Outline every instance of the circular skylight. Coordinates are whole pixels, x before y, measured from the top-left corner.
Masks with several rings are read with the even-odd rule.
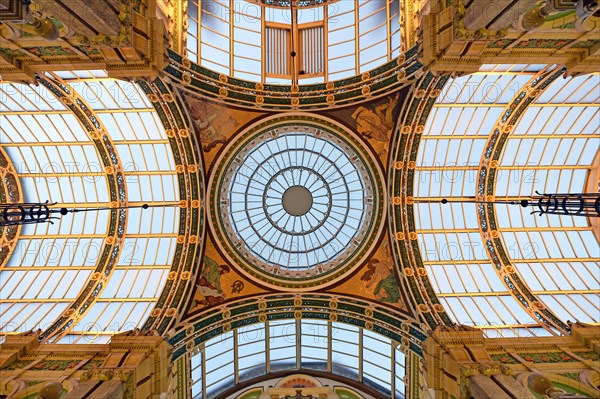
[[[230,186],[229,197],[229,218],[238,238],[244,241],[250,252],[265,262],[290,270],[304,270],[336,258],[356,236],[363,222],[366,208],[366,192],[361,174],[348,153],[327,138],[316,136],[314,132],[306,133],[293,131],[265,140],[246,154],[234,173]]]
[[[382,206],[382,198],[373,173],[375,163],[353,144],[354,137],[348,133],[342,135],[332,129],[333,125],[317,125],[303,121],[261,125],[245,134],[237,146],[227,151],[228,160],[219,163],[223,168],[219,184],[216,211],[220,214],[219,222],[224,231],[223,237],[231,246],[229,254],[254,276],[267,281],[278,279],[307,281],[337,272],[364,252],[367,238],[374,226],[373,217],[381,213],[374,208]]]

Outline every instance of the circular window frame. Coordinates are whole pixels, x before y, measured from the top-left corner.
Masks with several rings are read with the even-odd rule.
[[[275,116],[262,119],[236,134],[215,160],[213,169],[208,184],[207,206],[210,230],[225,258],[246,276],[257,283],[273,287],[303,291],[329,286],[337,282],[359,266],[365,258],[371,254],[384,228],[384,217],[387,206],[387,199],[382,169],[376,157],[358,136],[346,127],[328,118],[307,113],[294,113],[283,116]],[[369,187],[365,210],[360,232],[348,247],[344,250],[325,267],[319,265],[300,271],[294,271],[259,260],[244,244],[239,242],[229,216],[229,201],[228,190],[233,176],[242,157],[251,152],[259,142],[258,138],[272,132],[287,133],[315,133],[316,138],[325,136],[330,142],[345,151],[349,150],[349,155],[358,157],[356,164],[363,175],[363,184]]]

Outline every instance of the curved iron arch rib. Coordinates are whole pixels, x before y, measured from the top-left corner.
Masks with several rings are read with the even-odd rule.
[[[490,203],[477,205],[477,215],[485,248],[497,274],[512,295],[526,312],[543,327],[551,333],[555,334],[554,328],[564,334],[569,331],[569,327],[548,309],[543,306],[541,301],[535,296],[514,267],[512,267],[501,237],[496,227],[497,221],[494,204]],[[496,178],[496,168],[513,129],[522,117],[530,104],[534,102],[552,82],[564,73],[564,67],[550,70],[543,70],[532,78],[524,88],[517,93],[512,101],[506,106],[487,141],[480,163],[477,186],[477,198],[483,201],[494,197]]]
[[[379,334],[391,340],[392,345],[406,354],[406,397],[417,399],[423,396],[418,382],[422,377],[420,363],[423,355],[422,342],[428,337],[417,325],[417,321],[408,315],[376,303],[344,296],[321,293],[315,294],[308,293],[296,294],[289,294],[270,294],[237,300],[209,309],[180,322],[176,327],[168,332],[169,342],[173,347],[172,360],[181,367],[187,367],[180,363],[201,347],[206,341],[239,328],[259,323],[282,320],[301,320],[310,319],[343,323],[362,328]]]
[[[106,240],[97,262],[95,272],[91,274],[89,279],[74,301],[51,326],[40,334],[40,340],[47,342],[60,339],[81,319],[100,295],[111,277],[122,250],[125,236],[127,213],[126,209],[115,209],[110,211],[107,237],[113,237],[110,241]],[[38,82],[50,90],[78,118],[90,136],[102,160],[108,184],[110,201],[118,206],[125,206],[127,197],[123,165],[116,151],[115,146],[103,125],[85,100],[71,89],[68,84],[57,78],[51,79],[45,76],[37,75]]]
[[[190,61],[174,51],[169,51],[170,63],[163,72],[185,90],[225,103],[255,109],[282,111],[294,109],[303,110],[313,110],[337,108],[370,100],[386,95],[391,91],[410,85],[412,76],[420,67],[414,68],[418,64],[415,47],[396,59],[361,75],[326,83],[303,85],[294,88],[290,85],[278,85],[247,81],[217,73]]]
[[[18,175],[6,151],[0,145],[0,204],[23,203],[23,193]],[[0,227],[0,258],[0,270],[3,270],[15,248],[21,231],[21,225]]]
[[[174,258],[164,287],[155,307],[141,330],[150,330],[155,329],[162,334],[174,325],[182,317],[193,290],[200,263],[197,261],[202,252],[205,232],[204,197],[204,175],[202,157],[194,135],[189,129],[191,125],[179,95],[171,85],[159,77],[152,82],[144,81],[138,82],[154,107],[166,131],[176,165],[179,180],[180,210],[179,237],[177,241]]]
[[[455,326],[439,301],[433,289],[419,251],[415,226],[413,189],[414,171],[421,135],[430,112],[448,77],[438,78],[427,74],[414,89],[415,96],[404,110],[401,120],[403,125],[397,128],[390,166],[390,190],[393,194],[391,205],[391,233],[396,239],[396,260],[403,271],[404,281],[412,302],[431,329],[435,329],[438,325]],[[510,293],[530,316],[543,327],[554,333],[558,330],[564,333],[568,331],[568,327],[550,311],[546,309],[512,268],[502,268],[509,263],[499,235],[492,232],[496,226],[493,204],[479,204],[478,215],[480,229],[488,255],[493,264],[498,275]],[[490,166],[496,165],[510,130],[507,126],[513,126],[518,120],[529,104],[537,98],[548,85],[564,72],[560,69],[541,72],[529,81],[527,87],[516,94],[511,103],[507,104],[486,144],[479,169],[478,178],[478,196],[485,200],[488,196],[493,195],[494,171]]]
[[[418,147],[424,127],[436,99],[449,78],[448,76],[436,77],[432,73],[427,73],[413,85],[413,95],[402,111],[391,148],[389,171],[389,189],[392,196],[390,203],[390,230],[394,248],[394,258],[406,289],[409,294],[410,304],[420,315],[428,327],[433,330],[439,325],[454,327],[454,323],[447,314],[435,293],[423,264],[415,229],[413,203],[413,185]]]

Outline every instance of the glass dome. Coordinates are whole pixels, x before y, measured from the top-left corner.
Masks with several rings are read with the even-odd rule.
[[[287,270],[305,270],[337,258],[357,235],[363,224],[366,207],[365,189],[362,175],[348,153],[327,138],[306,132],[291,131],[263,141],[244,155],[242,163],[238,165],[230,183],[229,198],[230,221],[238,238],[244,241],[251,253],[265,262]]]
[[[223,165],[222,175],[218,179],[218,203],[219,225],[224,231],[223,237],[230,243],[235,258],[259,274],[269,276],[267,280],[282,278],[289,280],[304,281],[328,275],[338,270],[361,254],[374,227],[372,218],[380,212],[375,209],[382,205],[383,196],[379,193],[370,158],[336,131],[323,125],[298,121],[259,128],[246,139],[235,141],[241,144],[227,151],[229,158],[216,164]]]

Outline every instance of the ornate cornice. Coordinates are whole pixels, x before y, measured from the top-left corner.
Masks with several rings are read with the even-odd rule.
[[[152,103],[165,129],[176,166],[179,184],[180,211],[179,218],[179,229],[174,258],[164,287],[155,307],[144,325],[143,330],[155,329],[162,333],[171,328],[185,310],[187,302],[193,299],[192,295],[200,264],[198,260],[203,250],[205,230],[204,203],[204,175],[202,158],[195,135],[190,133],[190,122],[181,98],[171,86],[162,79],[158,78],[152,82],[144,81],[138,82]]]
[[[399,88],[409,85],[421,66],[416,60],[417,51],[416,47],[398,58],[362,75],[341,80],[318,84],[294,86],[265,84],[258,82],[251,82],[219,74],[190,61],[177,53],[169,51],[170,61],[164,72],[184,90],[233,105],[265,110],[308,110],[329,109],[367,101],[386,95]]]
[[[422,47],[421,61],[433,71],[440,73],[467,72],[477,72],[483,64],[566,64],[570,73],[586,73],[598,70],[597,63],[599,53],[598,28],[600,19],[591,16],[586,23],[584,31],[575,28],[576,13],[557,16],[555,20],[546,20],[542,29],[532,31],[518,31],[512,28],[504,28],[497,30],[491,30],[484,27],[480,29],[469,29],[464,19],[473,3],[462,0],[432,0],[423,14],[418,34]],[[510,4],[511,12],[519,13],[519,4]],[[493,17],[493,7],[488,9]]]
[[[15,21],[0,25],[0,36],[2,40],[0,47],[0,72],[5,80],[15,81],[32,82],[36,73],[44,71],[80,69],[102,69],[107,71],[110,77],[120,78],[127,77],[154,77],[165,67],[167,58],[165,49],[168,45],[168,34],[165,30],[164,23],[156,17],[156,2],[120,0],[114,9],[98,4],[90,7],[90,13],[76,18],[78,10],[71,9],[52,0],[37,0],[36,12],[46,23],[55,24],[60,36],[50,41],[45,39],[30,25]],[[89,4],[82,0],[76,0],[76,6],[83,7]],[[70,21],[74,26],[68,27]]]
[[[542,373],[552,380],[597,395],[596,384],[590,384],[589,375],[597,375],[599,369],[600,357],[593,342],[598,340],[597,328],[593,326],[573,326],[573,335],[561,336],[484,339],[482,331],[477,330],[467,331],[454,331],[439,329],[432,334],[424,344],[424,360],[427,366],[426,385],[436,391],[436,397],[449,398],[453,396],[457,398],[468,398],[469,379],[473,377],[491,377],[495,381],[516,377],[517,383],[524,382],[523,386],[527,387],[527,377],[522,381],[523,371],[528,375],[532,372]],[[568,377],[554,374],[568,372]]]

